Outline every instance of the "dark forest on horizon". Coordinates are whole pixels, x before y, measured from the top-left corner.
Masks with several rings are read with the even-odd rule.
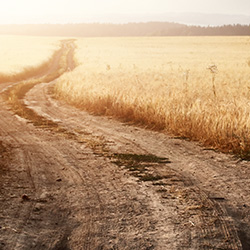
[[[82,37],[121,37],[136,36],[134,37],[143,36],[250,36],[250,25],[242,25],[238,24],[219,26],[210,26],[206,27],[200,26],[193,26],[175,23],[165,22],[149,22],[145,23],[136,23],[120,24],[98,23],[66,24],[16,24],[0,25],[0,35],[21,35],[44,36],[59,36]]]

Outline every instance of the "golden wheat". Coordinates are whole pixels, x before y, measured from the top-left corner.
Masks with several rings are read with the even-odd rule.
[[[26,78],[31,76],[35,71],[40,70],[46,66],[42,64],[47,62],[49,57],[51,57],[53,53],[60,45],[59,38],[34,37],[22,36],[0,36],[0,56],[1,60],[0,65],[0,82],[13,81],[18,81]]]
[[[250,71],[248,49],[250,44],[249,37],[170,37],[168,38],[87,38],[78,40],[78,47],[76,58],[80,64],[75,70],[64,75],[57,83],[55,89],[58,96],[77,106],[97,114],[111,115],[126,121],[132,121],[156,129],[161,129],[177,136],[187,137],[228,152],[233,152],[247,157],[250,149],[250,116],[250,86],[249,75]]]

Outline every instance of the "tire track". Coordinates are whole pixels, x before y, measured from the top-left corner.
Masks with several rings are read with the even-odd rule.
[[[73,131],[77,128],[77,132],[81,130],[83,134],[89,134],[93,137],[94,133],[96,136],[103,135],[104,138],[103,143],[108,145],[109,149],[113,152],[117,152],[117,150],[121,150],[125,153],[152,154],[170,155],[177,163],[171,165],[176,172],[188,179],[190,178],[190,186],[198,185],[203,192],[208,193],[207,198],[218,195],[218,197],[224,197],[224,194],[215,194],[212,192],[216,189],[210,189],[209,191],[203,187],[203,181],[207,181],[207,176],[218,174],[218,172],[214,172],[214,167],[210,164],[214,164],[219,167],[217,162],[210,163],[210,161],[205,161],[206,172],[199,171],[199,174],[197,179],[192,175],[190,175],[190,169],[185,168],[185,172],[180,171],[180,165],[182,168],[184,164],[188,165],[188,162],[192,162],[197,163],[197,168],[200,164],[204,165],[203,156],[199,156],[202,149],[194,147],[194,145],[187,145],[188,142],[179,142],[186,144],[186,147],[180,147],[178,152],[178,144],[176,147],[175,139],[171,139],[169,144],[162,135],[160,140],[157,139],[158,133],[153,132],[149,133],[137,128],[127,127],[116,122],[111,121],[104,118],[96,117],[91,116],[81,111],[77,111],[70,107],[65,106],[62,102],[58,105],[54,100],[48,98],[48,92],[44,91],[49,86],[41,85],[36,87],[38,88],[33,90],[36,93],[27,95],[29,96],[36,96],[43,91],[40,90],[43,89],[44,96],[39,98],[40,102],[37,104],[31,103],[31,99],[26,97],[26,104],[33,108],[37,112],[41,115],[45,115],[51,119],[56,119],[62,123],[68,130]],[[232,232],[232,234],[235,239],[235,249],[240,248],[239,239],[237,233],[241,228],[235,229],[235,224],[238,228],[237,221],[233,224],[229,219],[231,216],[225,208],[223,209],[223,213],[216,210],[219,204],[222,202],[214,200],[210,202],[214,204],[213,208],[221,221],[221,223],[217,225],[223,233],[223,226],[219,226],[224,223]],[[57,111],[59,106],[64,111],[59,115]],[[221,179],[219,183],[220,185],[227,184],[225,180]],[[156,151],[152,150],[152,145],[157,145]],[[36,105],[43,108],[39,110],[36,109]],[[167,146],[166,147],[160,142],[166,142]],[[228,238],[225,230],[224,237]],[[236,190],[239,190],[240,186],[236,186]],[[70,119],[66,114],[68,114],[71,113]],[[144,143],[146,137],[150,138]],[[143,136],[137,136],[140,132]],[[236,191],[234,191],[234,195],[238,195]],[[161,152],[163,148],[166,152]],[[222,213],[222,217],[218,215]],[[91,132],[89,128],[93,129]],[[184,158],[183,155],[187,155]],[[157,138],[152,138],[153,136]]]
[[[206,211],[199,219],[204,225],[208,224],[207,221],[212,218],[216,218],[220,222],[216,224],[218,226],[214,225],[214,229],[208,232],[204,229],[200,230],[204,233],[200,235],[201,241],[199,246],[205,249],[209,246],[215,248],[215,244],[213,244],[214,239],[213,235],[217,232],[220,238],[225,238],[229,243],[224,245],[225,249],[229,248],[234,249],[241,249],[241,245],[239,242],[238,236],[235,229],[233,224],[225,222],[224,217],[228,217],[227,213],[224,213],[223,216],[219,216],[219,213],[214,203],[211,206],[212,202],[202,191],[196,189],[195,192],[202,197],[203,195],[203,199],[210,204],[209,208],[213,207],[213,212],[217,216],[211,216],[207,218]],[[137,153],[149,154],[150,152],[133,141],[124,137],[119,134],[115,134],[109,133],[109,131],[102,127],[104,123],[100,123],[93,121],[92,127],[97,126],[98,128],[98,134],[102,134],[106,136],[104,138],[111,137],[113,142],[122,144],[123,148],[126,147],[125,145],[129,144],[129,146],[133,145],[133,150]],[[75,118],[69,119],[69,123],[67,125],[67,117],[60,117],[60,119],[56,118],[65,124],[66,119],[66,125],[67,129],[73,131],[75,125],[80,123],[83,119],[83,117],[78,116],[78,113]],[[48,100],[49,100],[47,96],[46,91],[39,90],[39,92],[44,94],[44,99],[46,104],[39,102],[39,103],[43,108],[50,107],[51,112],[47,113],[45,110],[40,110],[39,114],[41,115],[46,113],[47,117],[51,117],[53,112],[53,103],[48,104]],[[229,230],[235,241],[233,243],[228,234]],[[209,236],[208,240],[205,241],[205,243],[202,243],[202,238],[205,238]],[[193,186],[193,183],[189,181],[188,186]],[[62,112],[62,116],[66,114],[70,112]],[[26,104],[29,106],[30,102],[26,100]],[[48,86],[43,85],[43,89]],[[74,121],[72,127],[71,121]],[[184,179],[180,176],[180,180]],[[42,97],[38,99],[43,100]],[[98,124],[102,124],[102,126],[98,125]],[[86,131],[84,134],[88,134]],[[176,173],[172,174],[176,176]],[[37,96],[38,93],[34,94]],[[59,112],[54,112],[55,114]]]
[[[72,131],[77,130],[76,133],[82,129],[82,134],[91,134],[92,138],[95,133],[98,135],[102,134],[105,139],[104,139],[103,143],[107,143],[110,151],[117,152],[116,150],[122,148],[123,152],[130,152],[140,154],[158,154],[149,147],[153,144],[147,141],[147,148],[142,142],[140,137],[137,142],[132,137],[137,134],[137,130],[140,132],[144,130],[134,128],[132,129],[128,128],[125,133],[126,126],[122,125],[122,129],[115,121],[115,125],[109,120],[108,121],[104,118],[95,117],[88,115],[84,112],[80,111],[76,111],[69,107],[68,107],[61,103],[59,105],[54,101],[48,97],[48,91],[44,90],[49,86],[39,85],[33,94],[29,94],[29,98],[26,97],[26,104],[41,115],[45,114],[52,119],[56,119],[68,129]],[[201,240],[200,245],[204,244],[205,249],[210,246],[216,248],[216,244],[220,245],[220,243],[213,244],[214,238],[216,234],[225,239],[224,248],[227,249],[241,249],[241,244],[234,223],[229,219],[230,217],[226,209],[221,207],[220,201],[210,199],[206,192],[196,189],[196,190],[202,198],[199,200],[206,200],[210,208],[212,208],[214,216],[206,219],[207,215],[205,212],[199,219],[205,226],[210,218],[218,220],[214,226],[214,229],[202,229],[200,236]],[[42,93],[41,89],[43,89],[43,96],[39,98],[40,100],[39,104],[35,104],[31,104],[30,96],[37,96],[38,92]],[[183,177],[179,178],[186,180],[191,177],[189,173],[185,178],[182,173],[175,168],[174,171]],[[197,180],[191,178],[186,185],[189,186],[197,185]],[[63,111],[60,116],[57,111],[57,109],[63,107]],[[36,105],[43,108],[39,111],[36,109]],[[70,118],[65,115],[69,113],[73,114]],[[209,238],[202,243],[202,238]],[[93,130],[89,132],[89,126]],[[112,130],[116,126],[116,131]],[[132,133],[127,130],[133,130]],[[221,248],[224,246],[221,242]],[[154,141],[156,145],[158,142]],[[87,120],[86,124],[83,123]],[[162,154],[166,156],[166,153]]]
[[[35,143],[37,147],[28,150],[40,156],[36,158],[28,153],[32,168],[37,170],[36,176],[40,176],[47,171],[45,179],[50,182],[35,180],[36,185],[41,184],[40,192],[47,187],[53,188],[51,192],[55,198],[51,200],[45,214],[51,219],[47,211],[57,204],[58,209],[54,209],[53,215],[59,213],[62,217],[60,223],[58,215],[52,222],[59,225],[42,226],[44,237],[33,236],[35,242],[24,242],[20,236],[20,248],[30,246],[39,249],[48,235],[52,236],[46,247],[61,249],[166,249],[166,245],[170,249],[243,249],[233,223],[226,221],[229,217],[226,210],[216,202],[211,200],[194,178],[190,178],[190,174],[185,175],[178,168],[187,163],[187,158],[180,160],[187,148],[183,147],[179,151],[176,146],[171,145],[167,147],[161,143],[167,140],[161,134],[138,129],[99,117],[93,117],[84,112],[78,111],[61,103],[59,105],[49,97],[47,88],[53,83],[46,84],[38,81],[16,91],[21,110],[18,114],[27,120],[22,120],[22,125],[32,128],[33,133],[37,133],[37,139],[32,135],[27,141],[31,142],[32,148]],[[171,165],[140,163],[145,169],[142,175],[152,177],[162,176],[160,180],[141,182],[129,175],[130,171],[119,168],[112,163],[114,153],[167,156],[171,156]],[[71,42],[66,42],[62,49],[67,52],[65,71],[75,67],[72,59],[74,47]],[[75,155],[80,154],[79,147],[86,152],[85,159],[80,159]],[[50,73],[49,82],[56,77],[53,68]],[[35,165],[37,159],[41,162],[43,171]],[[123,162],[126,168],[131,168],[130,163]],[[48,185],[57,179],[57,185]],[[54,229],[60,229],[60,233],[56,234]],[[195,158],[198,164],[203,163]],[[178,153],[170,153],[170,149]],[[38,126],[35,130],[32,124]],[[51,171],[50,166],[56,168]],[[31,221],[30,217],[25,222]],[[46,151],[43,146],[48,147]],[[55,178],[55,174],[60,176]]]

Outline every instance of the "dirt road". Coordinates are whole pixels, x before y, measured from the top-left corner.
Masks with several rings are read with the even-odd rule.
[[[250,166],[249,162],[239,160],[234,157],[203,148],[196,143],[170,137],[163,133],[151,131],[115,121],[110,118],[94,116],[70,106],[63,102],[53,98],[53,87],[57,76],[50,81],[39,81],[35,78],[29,80],[29,88],[17,87],[26,83],[5,83],[0,86],[0,249],[141,249],[250,249]],[[74,67],[73,57],[74,47],[73,41],[65,41],[62,46],[62,53],[55,59],[50,71],[43,74],[51,75],[59,66],[60,57],[66,52],[66,69],[71,71]],[[18,111],[5,97],[14,88],[20,105]]]

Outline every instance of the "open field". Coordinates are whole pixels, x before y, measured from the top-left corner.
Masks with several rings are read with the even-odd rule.
[[[175,38],[111,39],[62,40],[48,58],[30,70],[28,76],[25,69],[20,81],[0,83],[0,249],[8,250],[17,249],[113,249],[198,250],[203,249],[250,250],[250,181],[250,161],[202,147],[198,143],[167,134],[176,132],[170,122],[166,123],[166,114],[172,114],[172,120],[179,119],[181,131],[188,108],[193,115],[209,104],[212,108],[217,101],[219,113],[223,106],[222,96],[234,96],[233,106],[240,101],[236,95],[240,93],[242,101],[247,100],[247,94],[236,85],[233,93],[233,80],[229,78],[230,90],[222,94],[223,87],[217,85],[224,77],[221,72],[226,72],[219,63],[208,59],[209,63],[217,64],[218,73],[215,66],[208,69],[206,63],[198,60],[204,48],[211,49],[211,41],[216,38],[209,38],[207,47],[197,38],[189,38],[184,42]],[[231,47],[239,40],[241,45],[244,38],[233,38],[228,56],[238,65],[235,70],[236,75],[237,67],[243,71],[237,76],[246,88],[248,67],[237,55]],[[197,59],[192,62],[188,56],[181,58],[188,47],[198,50]],[[74,98],[65,94],[64,84],[74,94]],[[86,95],[80,94],[77,102],[75,90],[84,91]],[[201,110],[204,116],[208,114],[213,118],[214,113]],[[199,83],[198,76],[207,83],[207,87]],[[167,54],[172,61],[163,63]],[[65,100],[80,107],[79,109],[65,102]],[[215,47],[214,57],[220,48]],[[57,94],[62,100],[55,98],[55,89]],[[130,122],[119,122],[120,118]],[[142,127],[152,127],[154,131]],[[81,64],[78,68],[75,59]],[[92,111],[88,113],[80,108]],[[135,122],[142,126],[133,126]],[[108,117],[91,113],[108,115]],[[222,44],[229,40],[223,39]],[[76,83],[76,89],[71,87]],[[179,49],[181,55],[177,56]],[[224,52],[223,62],[226,57]]]
[[[56,94],[70,103],[96,114],[111,115],[126,121],[130,121],[151,128],[165,131],[179,137],[185,137],[202,142],[205,145],[218,148],[225,152],[232,152],[248,159],[250,148],[250,122],[249,118],[250,108],[250,82],[249,78],[250,68],[249,37],[170,37],[166,38],[86,38],[77,40],[78,48],[76,54],[76,58],[80,64],[74,71],[62,76],[56,85]]]
[[[0,83],[2,82],[20,80],[23,78],[27,77],[39,66],[40,70],[44,66],[43,63],[47,62],[52,55],[55,50],[59,48],[60,44],[59,38],[34,37],[16,36],[0,36],[0,56],[1,60],[0,65]]]

